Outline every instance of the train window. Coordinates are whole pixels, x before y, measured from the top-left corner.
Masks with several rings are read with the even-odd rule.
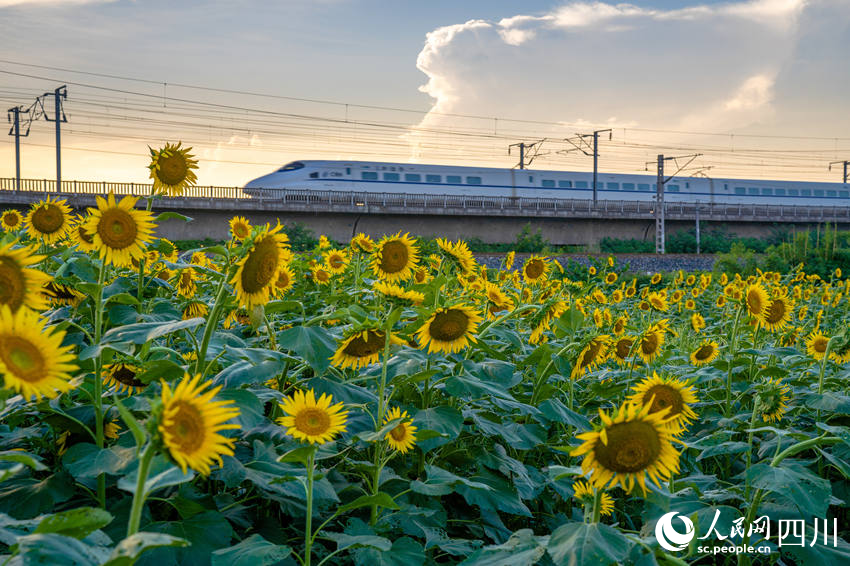
[[[811,195],[811,190],[809,189],[801,189],[800,192],[801,196],[806,197],[810,197]]]
[[[406,173],[404,177],[406,182],[421,182],[421,175],[419,174],[414,174]]]
[[[764,195],[772,195],[773,193],[773,189],[771,188],[762,188],[761,190],[761,194]]]
[[[624,183],[622,184],[623,190],[626,190],[631,191],[635,190],[635,184],[633,183]]]
[[[786,190],[782,188],[779,188],[775,189],[775,195],[778,196],[785,196],[786,194]]]
[[[467,176],[466,179],[466,183],[468,184],[472,184],[479,185],[483,182],[482,181],[481,177],[475,176]]]
[[[607,183],[607,189],[610,190],[619,190],[619,183]]]
[[[745,194],[746,192],[746,188],[744,187],[735,187],[735,194]]]
[[[558,187],[561,188],[572,188],[572,181],[568,180],[559,180],[558,183]]]
[[[759,193],[759,189],[756,187],[752,187],[748,188],[748,194],[753,195],[758,195]]]
[[[529,182],[532,183],[534,182],[534,180],[533,176],[530,175],[529,178]]]
[[[788,189],[788,194],[789,196],[793,196],[795,197],[799,195],[799,191],[796,189]]]
[[[443,176],[439,175],[428,174],[427,176],[426,174],[426,182],[429,183],[441,183],[442,181],[442,177]]]
[[[685,188],[689,188],[689,182],[686,182],[685,184]]]
[[[543,179],[545,180],[541,180],[541,186],[545,188],[554,188],[555,186],[555,181],[553,180],[549,180]]]
[[[821,189],[815,189],[814,192],[814,196],[817,197],[823,197],[824,195],[824,191]]]
[[[724,184],[724,190],[728,190],[728,184]]]
[[[576,181],[575,186],[580,189],[587,189],[588,187],[588,183],[585,181]]]
[[[846,191],[839,191],[839,196],[842,198],[846,198],[850,197],[850,192]]]
[[[650,188],[649,184],[641,183],[637,184],[639,192],[640,191],[650,191]]]
[[[377,180],[379,175],[375,172],[362,172],[362,179],[365,180]]]
[[[670,192],[679,192],[680,188],[680,186],[675,184],[671,184],[666,187],[666,190]]]
[[[382,178],[386,181],[397,181],[401,178],[400,177],[398,173],[384,173]]]
[[[312,172],[309,174],[309,178],[314,179],[318,178],[319,177],[319,173],[317,172]]]
[[[460,184],[461,182],[461,178],[460,176],[452,175],[447,175],[446,178],[446,182],[449,183],[456,184]]]
[[[837,192],[834,190],[827,190],[826,193],[828,197],[835,197],[837,196]]]
[[[346,174],[349,175],[351,174],[351,169],[352,168],[348,167],[346,169]]]
[[[295,161],[285,165],[279,169],[279,172],[289,171],[304,168],[304,163]]]

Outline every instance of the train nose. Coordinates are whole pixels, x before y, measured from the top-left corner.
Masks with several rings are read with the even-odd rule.
[[[272,182],[274,175],[270,174],[255,179],[247,183],[243,188],[248,189],[265,188],[269,188],[274,186]]]

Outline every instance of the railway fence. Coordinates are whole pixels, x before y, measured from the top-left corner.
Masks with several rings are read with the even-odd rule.
[[[162,197],[158,207],[181,209],[208,209],[241,211],[397,214],[553,217],[573,218],[650,219],[654,217],[655,201],[613,200],[600,200],[595,206],[590,199],[558,199],[537,197],[483,196],[456,194],[416,194],[295,189],[252,189],[248,195],[239,187],[195,186],[186,189],[180,197]],[[699,213],[700,219],[714,221],[787,222],[813,223],[818,222],[850,223],[850,206],[826,206],[666,201],[665,217],[670,220],[694,220]],[[92,206],[95,196],[112,192],[116,195],[150,196],[152,184],[64,180],[58,192],[55,181],[44,179],[21,179],[19,188],[14,178],[0,178],[0,205],[25,205],[47,196],[66,198],[73,206]]]

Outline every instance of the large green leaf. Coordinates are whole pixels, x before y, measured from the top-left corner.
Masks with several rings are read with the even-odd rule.
[[[216,550],[229,546],[233,533],[230,523],[218,512],[211,511],[200,513],[179,521],[153,523],[144,527],[146,531],[163,533],[184,539],[191,544],[185,548],[157,548],[145,553],[138,562],[138,566],[159,566],[175,564],[182,566],[208,566],[210,562],[210,555]]]
[[[752,486],[766,490],[774,494],[776,498],[788,502],[799,510],[803,517],[825,517],[831,494],[831,486],[829,480],[820,477],[797,461],[786,459],[777,468],[765,463],[754,464],[749,470],[748,475]]]
[[[117,446],[109,448],[100,449],[96,445],[88,443],[77,443],[70,447],[63,457],[62,462],[68,472],[78,480],[92,479],[104,473],[114,475],[120,474],[129,466],[136,461],[135,448]]]
[[[451,407],[442,405],[437,407],[427,409],[417,412],[414,416],[414,425],[418,427],[417,436],[421,436],[424,431],[434,431],[439,435],[416,442],[419,448],[426,453],[435,448],[448,443],[457,438],[462,428],[464,419],[460,412]]]
[[[317,375],[321,375],[330,364],[330,359],[336,350],[336,342],[330,332],[322,327],[310,326],[297,326],[280,332],[277,337],[280,348],[292,351],[304,359],[311,367]]]
[[[55,533],[79,539],[83,539],[93,532],[106,526],[112,521],[113,517],[110,513],[102,509],[89,507],[80,507],[50,515],[43,518],[35,529],[34,533]]]
[[[109,561],[102,566],[133,566],[144,551],[161,547],[183,547],[189,545],[186,540],[166,534],[158,533],[139,532],[124,539],[117,545],[110,556]]]
[[[0,484],[0,512],[4,512],[18,519],[28,519],[53,510],[56,504],[69,500],[74,494],[73,480],[67,473],[58,472],[42,480],[32,478],[12,478]]]
[[[282,360],[266,360],[256,364],[246,360],[241,360],[226,367],[212,379],[216,385],[221,385],[226,388],[236,388],[246,385],[258,384],[263,383],[281,373],[285,367],[285,362]]]
[[[154,458],[150,467],[147,479],[144,484],[146,496],[160,489],[167,487],[181,484],[190,481],[194,476],[194,472],[189,470],[184,474],[180,468],[170,462],[164,456],[158,456]],[[138,474],[138,468],[118,480],[118,488],[129,492],[135,494],[137,488]]]
[[[497,564],[501,566],[529,566],[537,564],[547,551],[548,536],[534,536],[532,529],[523,529],[514,533],[504,544],[488,546],[478,550],[458,566],[488,566]]]
[[[21,559],[19,563],[25,566],[50,565],[98,566],[108,557],[108,550],[104,547],[94,547],[74,538],[53,533],[37,533],[21,537],[16,541]]]
[[[102,343],[130,342],[136,344],[143,344],[157,338],[177,331],[196,327],[204,323],[205,318],[191,318],[193,319],[183,320],[168,323],[156,322],[146,322],[126,325],[111,329],[103,336]]]
[[[560,527],[553,532],[548,543],[548,552],[557,566],[604,566],[612,564],[620,564],[627,555],[633,545],[620,531],[607,525],[599,523],[569,523]]]
[[[354,550],[354,561],[357,566],[421,566],[425,560],[424,551],[419,543],[408,537],[401,537],[394,541],[390,549],[385,551],[372,547],[358,548]]]
[[[288,557],[291,553],[291,547],[279,545],[270,542],[258,534],[253,534],[242,541],[238,544],[228,548],[216,550],[211,557],[211,566],[267,566],[274,565]]]

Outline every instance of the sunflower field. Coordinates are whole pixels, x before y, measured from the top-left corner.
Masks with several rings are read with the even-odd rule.
[[[637,278],[613,259],[566,269],[550,257],[507,254],[499,267],[480,264],[463,241],[438,240],[439,253],[425,256],[409,234],[357,235],[343,248],[323,238],[313,251],[293,253],[281,225],[252,226],[245,217],[232,218],[230,242],[179,254],[171,241],[156,236],[157,223],[175,213],[155,214],[158,196],[178,194],[194,180],[195,160],[178,143],[150,153],[154,192],[146,199],[108,195],[77,215],[61,199],[45,198],[24,214],[7,209],[0,220],[0,564],[157,565],[522,565],[850,564],[848,499],[850,495],[850,338],[848,334],[850,279],[807,275],[803,264],[790,273],[669,273]],[[660,519],[677,515],[670,531]]]

